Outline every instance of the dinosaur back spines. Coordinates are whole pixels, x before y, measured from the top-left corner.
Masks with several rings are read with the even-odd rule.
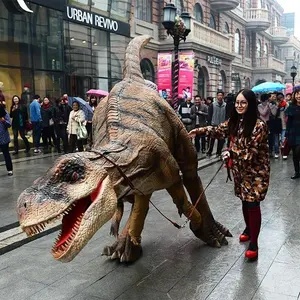
[[[144,35],[136,37],[128,44],[128,46],[126,50],[124,64],[123,75],[123,79],[130,79],[133,81],[145,84],[143,76],[140,67],[140,52],[143,47],[152,39],[152,37],[147,35]]]

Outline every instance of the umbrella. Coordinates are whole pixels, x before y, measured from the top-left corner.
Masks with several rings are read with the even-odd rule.
[[[94,95],[100,97],[98,96],[102,97],[100,96],[105,96],[109,95],[109,93],[103,90],[97,89],[92,89],[88,91],[87,94],[90,95]]]
[[[72,107],[74,101],[78,102],[80,106],[80,109],[84,112],[86,120],[92,120],[93,114],[93,110],[89,103],[82,99],[83,98],[77,97],[68,97],[68,105]]]
[[[256,93],[271,92],[278,92],[283,90],[287,87],[285,85],[277,82],[265,82],[263,83],[258,85],[252,88],[252,91]]]
[[[286,92],[285,90],[286,94],[291,93],[293,93],[293,89],[294,91],[296,88],[300,88],[300,84],[299,83],[295,84],[295,85],[294,90],[292,85],[292,84],[288,83],[287,85],[286,83]]]

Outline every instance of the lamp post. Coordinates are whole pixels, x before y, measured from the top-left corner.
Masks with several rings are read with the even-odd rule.
[[[162,23],[167,32],[168,35],[172,36],[174,43],[174,56],[175,56],[173,69],[172,76],[173,74],[172,83],[172,104],[175,111],[178,107],[178,95],[179,73],[179,44],[181,40],[185,41],[187,37],[191,30],[190,31],[191,22],[191,18],[188,12],[182,12],[181,16],[177,15],[177,9],[173,3],[167,3],[163,10],[164,18]]]
[[[292,82],[293,86],[293,90],[294,89],[295,83],[295,78],[297,75],[297,68],[293,65],[291,68],[291,73],[290,74],[293,80]]]

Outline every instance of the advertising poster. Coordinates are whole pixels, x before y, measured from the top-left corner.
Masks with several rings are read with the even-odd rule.
[[[179,56],[180,63],[179,76],[179,80],[178,97],[184,99],[188,98],[189,97],[193,97],[192,92],[193,92],[194,72],[194,53],[191,51],[187,52],[181,52]]]
[[[158,53],[158,60],[157,73],[158,71],[157,78],[157,82],[159,94],[165,99],[169,97],[171,97],[172,87],[172,53]]]

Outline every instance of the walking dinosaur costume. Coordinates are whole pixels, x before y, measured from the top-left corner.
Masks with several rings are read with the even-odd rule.
[[[197,155],[186,130],[176,114],[166,101],[159,96],[157,92],[147,86],[140,71],[140,50],[151,38],[147,36],[140,36],[133,39],[128,46],[124,62],[123,81],[117,84],[106,98],[100,102],[94,114],[93,125],[94,144],[92,151],[65,155],[60,157],[46,175],[36,180],[33,185],[25,190],[18,199],[18,212],[21,228],[30,236],[43,230],[46,224],[62,216],[62,229],[51,251],[55,259],[65,262],[71,261],[87,243],[101,226],[112,219],[111,233],[118,238],[112,246],[104,247],[103,254],[124,262],[136,261],[142,253],[141,236],[152,193],[158,190],[166,189],[176,204],[179,214],[183,214],[190,219],[190,227],[196,236],[211,246],[219,247],[227,242],[225,236],[232,236],[227,229],[214,220],[204,193],[194,210],[188,199],[183,186],[185,186],[193,204],[197,201],[203,190],[203,186],[197,174]],[[124,229],[118,234],[119,225],[123,214],[123,203],[124,199],[132,203],[132,209]],[[136,189],[129,188],[127,177]]]

